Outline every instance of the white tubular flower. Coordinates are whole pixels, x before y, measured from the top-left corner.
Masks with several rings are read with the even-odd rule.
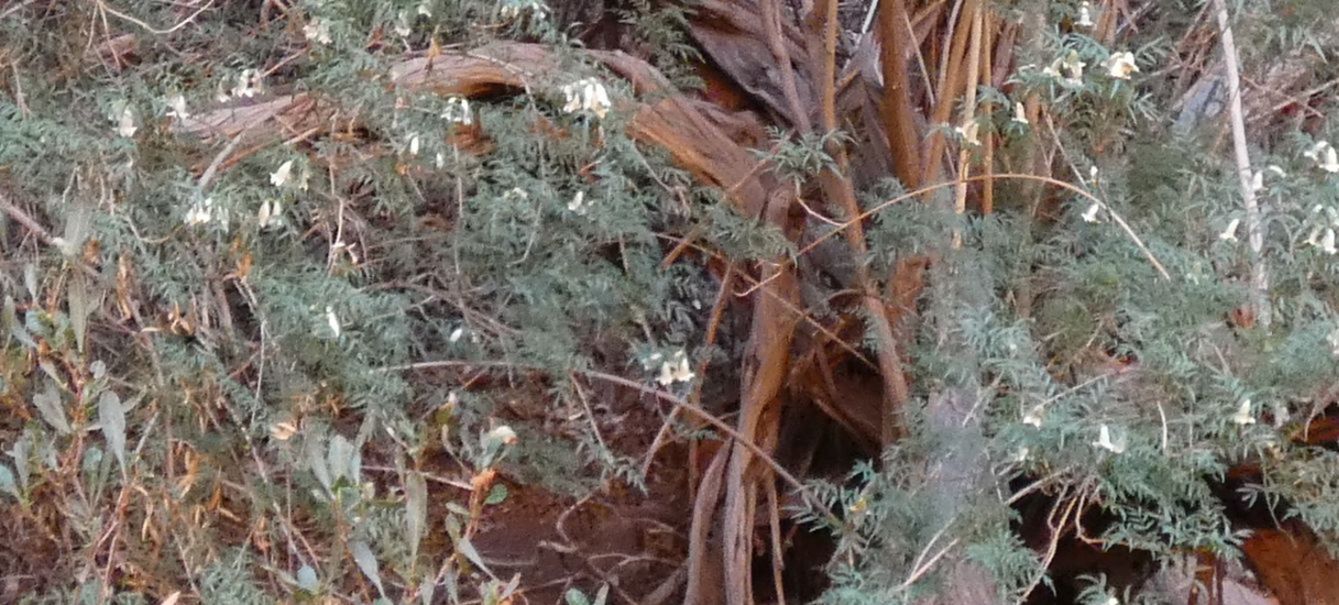
[[[1326,254],[1333,255],[1339,252],[1339,249],[1336,249],[1336,234],[1333,228],[1326,228],[1323,238],[1320,240],[1319,245]]]
[[[1334,357],[1339,358],[1339,327],[1337,327],[1329,333],[1327,337],[1327,341],[1330,345],[1332,349],[1332,353]]]
[[[261,229],[267,229],[282,224],[282,205],[278,200],[268,199],[260,206],[257,216],[257,220],[258,224]]]
[[[1081,216],[1084,221],[1090,223],[1094,223],[1098,222],[1098,215],[1101,210],[1101,204],[1094,202]]]
[[[1316,143],[1302,154],[1313,161],[1322,169],[1328,172],[1335,173],[1339,173],[1339,153],[1328,141],[1322,140]]]
[[[410,35],[413,30],[411,22],[408,15],[403,11],[398,13],[394,30],[400,37],[406,37]]]
[[[432,17],[431,4],[430,0],[425,0],[420,2],[416,9],[416,13],[421,16]]]
[[[408,147],[408,153],[413,156],[417,156],[420,149],[420,136],[416,133],[410,136]]]
[[[167,98],[167,103],[169,109],[166,115],[179,120],[184,120],[190,117],[187,107],[185,98],[181,93],[177,93]]]
[[[1266,167],[1266,171],[1270,172],[1281,178],[1286,177],[1287,173],[1280,167],[1272,164]]]
[[[1218,239],[1225,241],[1237,241],[1236,232],[1241,222],[1239,218],[1234,218],[1228,225],[1223,232],[1218,235]]]
[[[1041,428],[1044,420],[1045,411],[1044,406],[1039,404],[1035,406],[1024,415],[1022,421],[1025,424],[1037,428]]]
[[[458,327],[452,331],[448,337],[448,342],[455,343],[459,341],[464,334],[464,327]]]
[[[507,20],[513,20],[519,18],[523,13],[527,13],[533,18],[537,20],[545,20],[548,16],[549,10],[546,4],[539,0],[504,0],[499,10],[500,16]]]
[[[120,137],[129,138],[134,136],[138,129],[136,122],[135,115],[132,108],[127,103],[119,113],[116,118],[116,132]]]
[[[1243,426],[1255,424],[1256,420],[1252,413],[1252,402],[1248,397],[1242,400],[1238,409],[1231,417],[1232,423]]]
[[[288,182],[291,177],[293,165],[294,161],[290,159],[286,161],[274,172],[270,174],[270,181],[273,186],[278,187],[282,187]]]
[[[695,378],[695,374],[691,369],[689,362],[684,351],[680,350],[674,354],[673,358],[662,363],[659,376],[657,378],[657,382],[663,386],[668,386],[677,382],[689,382]]]
[[[1023,103],[1017,101],[1014,105],[1014,114],[1010,121],[1023,125],[1027,125],[1030,123],[1026,114],[1026,109]]]
[[[602,119],[606,115],[612,104],[604,85],[594,78],[587,78],[567,85],[562,88],[566,101],[563,110],[568,113],[589,112]]]
[[[578,191],[567,205],[568,210],[578,214],[584,214],[587,206],[585,202],[585,195],[584,191]]]
[[[320,44],[327,45],[331,44],[332,40],[330,32],[329,22],[318,17],[311,20],[303,27],[303,32],[306,39]]]
[[[453,124],[466,125],[472,124],[472,111],[468,99],[461,97],[453,97],[447,99],[447,104],[441,115],[442,118]]]
[[[196,202],[188,211],[182,221],[188,226],[198,226],[206,224],[212,220],[213,202],[212,198],[205,198],[204,200]]]
[[[332,307],[328,306],[325,307],[327,324],[331,332],[336,339],[340,338],[342,331],[340,323]]]
[[[1085,64],[1079,56],[1077,52],[1071,50],[1066,56],[1061,63],[1065,73],[1065,79],[1067,83],[1075,86],[1082,85]]]
[[[238,76],[237,83],[231,91],[231,97],[240,97],[251,98],[263,92],[264,88],[262,75],[256,69],[245,69]]]
[[[1083,1],[1079,9],[1079,18],[1075,25],[1085,28],[1091,28],[1095,25],[1092,19],[1090,2]]]
[[[1264,172],[1258,171],[1252,175],[1251,188],[1253,192],[1258,192],[1264,188]]]
[[[1133,74],[1140,71],[1135,61],[1134,55],[1128,51],[1120,51],[1113,54],[1102,64],[1112,78],[1123,80],[1129,80]]]
[[[1115,454],[1122,454],[1126,449],[1126,440],[1124,435],[1121,435],[1119,439],[1113,440],[1111,434],[1111,430],[1106,424],[1102,424],[1099,429],[1099,439],[1091,444],[1094,446],[1109,451]]]
[[[964,144],[971,146],[977,146],[980,144],[979,137],[979,126],[975,119],[970,119],[964,125],[956,127],[955,130],[963,140]]]
[[[493,429],[486,434],[486,439],[505,445],[512,445],[518,442],[518,437],[514,430],[507,425],[502,425]]]
[[[1320,167],[1327,172],[1332,173],[1339,173],[1339,152],[1333,147],[1327,147],[1324,153],[1324,160],[1320,163]]]

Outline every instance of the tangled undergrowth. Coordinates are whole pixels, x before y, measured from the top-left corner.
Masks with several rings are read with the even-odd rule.
[[[1246,561],[1243,582],[1288,604],[1320,595],[1272,573],[1285,555],[1306,559],[1323,586],[1339,532],[1334,411],[1339,353],[1336,307],[1339,158],[1330,144],[1334,34],[1318,1],[1222,2],[910,1],[792,6],[779,0],[613,1],[468,0],[111,2],[25,0],[0,7],[0,404],[0,571],[6,603],[483,602],[651,603],[1164,602],[1147,567],[1122,577],[1108,561],[1072,569],[1067,552],[1123,553],[1165,567],[1188,557],[1211,566],[1190,576],[1221,586],[1229,562]]]

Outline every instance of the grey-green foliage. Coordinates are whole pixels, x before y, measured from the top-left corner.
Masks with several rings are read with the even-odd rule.
[[[1045,480],[1039,491],[1063,505],[1081,506],[1101,520],[1084,537],[1145,551],[1164,561],[1197,550],[1235,558],[1247,532],[1229,522],[1227,507],[1257,504],[1307,523],[1332,550],[1339,542],[1339,509],[1333,500],[1339,475],[1332,452],[1293,441],[1323,404],[1339,366],[1334,236],[1338,189],[1320,142],[1331,138],[1331,124],[1310,135],[1280,136],[1251,150],[1262,185],[1264,249],[1259,261],[1250,251],[1239,183],[1229,154],[1206,153],[1208,132],[1172,137],[1166,99],[1139,90],[1165,91],[1158,80],[1114,81],[1095,66],[1111,53],[1080,33],[1048,39],[1040,66],[1018,73],[1019,93],[1041,93],[1059,129],[1057,173],[1106,202],[1147,245],[1144,251],[1104,208],[1073,192],[1059,191],[1063,204],[1053,213],[1039,213],[1038,190],[1002,183],[998,215],[959,222],[930,205],[891,207],[869,232],[875,262],[932,252],[943,266],[969,261],[981,273],[941,271],[937,280],[986,279],[990,295],[986,303],[957,309],[948,321],[927,322],[909,352],[921,400],[932,398],[944,377],[968,372],[981,400],[974,408],[1000,495],[983,495],[939,540],[961,540],[967,556],[993,571],[1005,601],[1019,597],[1034,582],[1045,584],[1033,552],[1021,547],[1007,521],[1018,514],[1005,505],[1006,486]],[[831,529],[840,541],[828,603],[900,602],[944,579],[940,568],[907,585],[929,537],[942,528],[917,499],[936,488],[932,442],[908,438],[878,472],[866,471],[822,492],[834,509],[846,510],[847,525]],[[1247,313],[1251,270],[1261,260],[1269,270],[1272,322],[1266,329]],[[1082,82],[1066,82],[1041,70],[1072,52],[1089,67]],[[1093,577],[1083,602],[1147,599]],[[1222,490],[1230,466],[1258,465],[1261,475],[1236,494]],[[999,131],[1022,141],[1009,152],[1022,155],[1039,125],[1014,125]],[[971,362],[944,352],[944,342],[966,342]],[[949,249],[944,232],[957,228],[964,234],[962,250]],[[1137,53],[1141,66],[1152,67],[1160,41]],[[1169,271],[1165,280],[1149,259],[1150,254]],[[1332,35],[1322,26],[1311,37]]]
[[[126,3],[126,17],[102,12],[94,4],[19,6],[0,22],[0,42],[15,95],[0,99],[0,163],[6,174],[5,196],[59,235],[77,233],[79,240],[43,247],[19,223],[0,219],[0,289],[6,297],[5,333],[0,336],[0,400],[50,400],[49,421],[0,425],[0,444],[9,452],[0,489],[6,506],[41,509],[84,488],[74,510],[73,550],[60,553],[46,591],[69,596],[73,574],[101,541],[102,516],[123,490],[175,504],[170,512],[130,506],[119,546],[137,561],[155,541],[172,557],[138,565],[182,586],[189,576],[210,603],[284,601],[296,590],[343,595],[354,586],[310,579],[354,577],[375,557],[386,591],[392,597],[433,578],[445,555],[440,546],[409,549],[400,477],[441,449],[476,473],[499,463],[508,475],[580,494],[610,475],[638,481],[635,465],[598,446],[584,417],[563,428],[515,426],[521,443],[483,454],[482,436],[505,422],[514,392],[505,387],[472,395],[441,375],[401,369],[414,361],[449,359],[504,363],[499,385],[539,368],[556,378],[554,389],[530,392],[540,406],[571,406],[570,370],[594,367],[649,380],[633,350],[697,350],[702,322],[717,289],[696,263],[658,267],[675,234],[698,227],[721,236],[721,253],[743,259],[776,254],[781,237],[739,217],[654,150],[633,144],[620,106],[605,115],[565,111],[561,87],[588,76],[600,79],[617,102],[633,94],[598,67],[575,59],[569,26],[540,2],[308,1],[260,14],[235,2],[208,9],[169,33],[150,33],[135,21],[162,29],[187,17],[169,5]],[[551,49],[562,67],[532,81],[532,89],[474,100],[463,114],[456,99],[386,86],[392,65],[433,45],[458,53],[498,40],[537,42]],[[230,151],[227,137],[200,138],[182,131],[221,102],[243,105],[289,93],[309,93],[338,117],[328,130],[254,148],[249,137]],[[619,14],[666,69],[691,54],[682,30],[684,10],[632,3]],[[139,401],[120,418],[109,406],[104,419],[111,449],[76,441],[96,410],[97,392],[42,394],[97,363],[122,401]],[[136,37],[134,53],[120,62],[87,49],[123,33]],[[99,305],[84,328],[68,283],[82,278],[83,265],[91,270],[86,299]],[[257,553],[251,535],[219,526],[220,507],[249,522],[273,550]],[[73,451],[83,452],[86,468],[72,479],[61,468]],[[342,554],[350,539],[366,545],[357,561]],[[481,147],[460,143],[469,129],[486,136]],[[366,470],[362,456],[396,472]],[[457,504],[452,523],[470,522]]]

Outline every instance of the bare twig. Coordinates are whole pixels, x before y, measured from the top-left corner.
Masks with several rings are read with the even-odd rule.
[[[1268,296],[1268,276],[1263,254],[1263,238],[1260,209],[1255,194],[1248,146],[1246,137],[1240,85],[1239,60],[1230,23],[1228,10],[1223,0],[1213,0],[1216,13],[1227,72],[1227,82],[1229,90],[1229,117],[1231,124],[1236,164],[1245,210],[1245,220],[1252,259],[1251,288],[1251,300],[1257,320],[1261,326],[1267,328],[1271,320]]]

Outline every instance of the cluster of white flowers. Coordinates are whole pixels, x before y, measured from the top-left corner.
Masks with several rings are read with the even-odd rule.
[[[1112,435],[1112,431],[1108,425],[1102,424],[1099,428],[1099,435],[1098,440],[1092,443],[1093,446],[1106,450],[1115,454],[1122,454],[1126,449],[1127,445],[1124,433],[1113,439]]]
[[[216,101],[223,103],[235,98],[252,98],[264,92],[263,75],[257,70],[248,68],[242,71],[237,77],[236,82],[230,90],[225,90],[223,82],[219,82],[219,89],[216,95]]]
[[[447,99],[446,105],[440,117],[445,120],[453,124],[463,125],[467,126],[473,124],[472,112],[468,99],[461,97],[454,96]]]
[[[1081,214],[1081,218],[1088,223],[1095,223],[1099,221],[1099,214],[1102,209],[1101,203],[1094,202]]]
[[[570,113],[589,112],[600,118],[604,117],[612,105],[610,98],[604,85],[594,78],[586,78],[562,87],[566,100],[563,111]]]
[[[1027,119],[1026,108],[1022,102],[1015,102],[1014,107],[1014,112],[1011,121],[1018,124],[1026,126],[1030,124],[1028,117]]]
[[[524,14],[528,14],[533,18],[537,20],[543,20],[547,18],[550,11],[546,4],[540,0],[504,0],[499,9],[500,16],[504,19],[511,20],[516,19]]]
[[[167,98],[166,102],[169,109],[166,115],[177,120],[184,120],[189,118],[190,114],[188,111],[185,97],[180,93],[175,93]]]
[[[579,215],[584,215],[588,206],[585,200],[585,191],[578,191],[569,202],[567,206],[568,210]]]
[[[289,159],[282,163],[270,176],[271,184],[278,188],[282,188],[288,185],[292,181],[297,189],[303,191],[307,191],[309,186],[310,174],[305,166],[301,169],[295,179],[294,176],[294,159]]]
[[[325,313],[327,325],[331,333],[335,339],[339,339],[342,334],[342,328],[337,316],[331,306],[325,306]]]
[[[1091,2],[1085,1],[1081,3],[1079,10],[1079,18],[1076,23],[1077,26],[1085,28],[1091,28],[1095,26],[1092,17]]]
[[[216,221],[224,231],[228,229],[228,215],[226,211],[215,207],[212,197],[207,197],[194,203],[187,212],[183,220],[186,225],[192,227],[201,226]]]
[[[1240,403],[1239,408],[1231,417],[1232,423],[1242,426],[1250,425],[1256,423],[1256,419],[1252,413],[1252,401],[1248,398],[1244,398]]]
[[[1330,173],[1339,173],[1339,152],[1327,141],[1321,140],[1302,154],[1313,161],[1323,170]]]
[[[134,136],[138,129],[135,113],[129,103],[121,103],[119,112],[114,112],[113,121],[116,125],[116,132],[120,137],[129,138]]]
[[[1064,83],[1073,86],[1081,86],[1086,65],[1076,50],[1071,50],[1063,57],[1057,59],[1043,69],[1043,74],[1056,79],[1062,79]],[[1109,77],[1119,80],[1130,80],[1133,74],[1141,72],[1132,53],[1127,51],[1118,51],[1110,54],[1100,65]]]
[[[1041,427],[1044,421],[1045,409],[1044,405],[1038,404],[1026,413],[1023,416],[1022,422],[1027,425],[1037,428]]]
[[[259,227],[263,229],[267,229],[278,226],[283,224],[283,212],[282,203],[276,199],[267,199],[261,205],[258,212],[257,219]]]
[[[1329,221],[1323,221],[1311,231],[1306,243],[1312,246],[1318,247],[1327,254],[1332,255],[1339,253],[1339,248],[1336,248],[1336,227],[1339,227],[1339,214],[1332,208],[1326,208],[1317,204],[1313,209],[1313,214],[1322,215],[1327,215]]]
[[[1085,64],[1076,51],[1072,50],[1063,57],[1056,59],[1052,64],[1043,69],[1043,74],[1056,79],[1063,78],[1065,83],[1077,86],[1082,84]]]
[[[306,39],[324,45],[329,45],[332,41],[329,21],[318,17],[314,17],[303,28],[303,32]]]
[[[660,362],[660,369],[656,381],[663,386],[668,386],[677,382],[688,382],[693,380],[696,376],[692,370],[688,359],[684,351],[679,349],[670,359],[664,359],[663,355],[659,353],[652,354],[649,359],[650,363]]]
[[[395,27],[395,32],[402,37],[407,37],[412,33],[414,20],[419,16],[431,17],[432,13],[429,1],[425,0],[424,2],[420,2],[416,8],[414,18],[404,11],[400,11],[397,15]]]
[[[962,140],[965,145],[972,146],[976,146],[980,145],[979,134],[979,123],[973,118],[969,118],[965,124],[955,127],[955,131]]]
[[[1133,74],[1140,71],[1135,61],[1134,55],[1128,51],[1120,51],[1111,54],[1103,63],[1103,67],[1107,70],[1108,75],[1113,78],[1123,80],[1129,80]]]

